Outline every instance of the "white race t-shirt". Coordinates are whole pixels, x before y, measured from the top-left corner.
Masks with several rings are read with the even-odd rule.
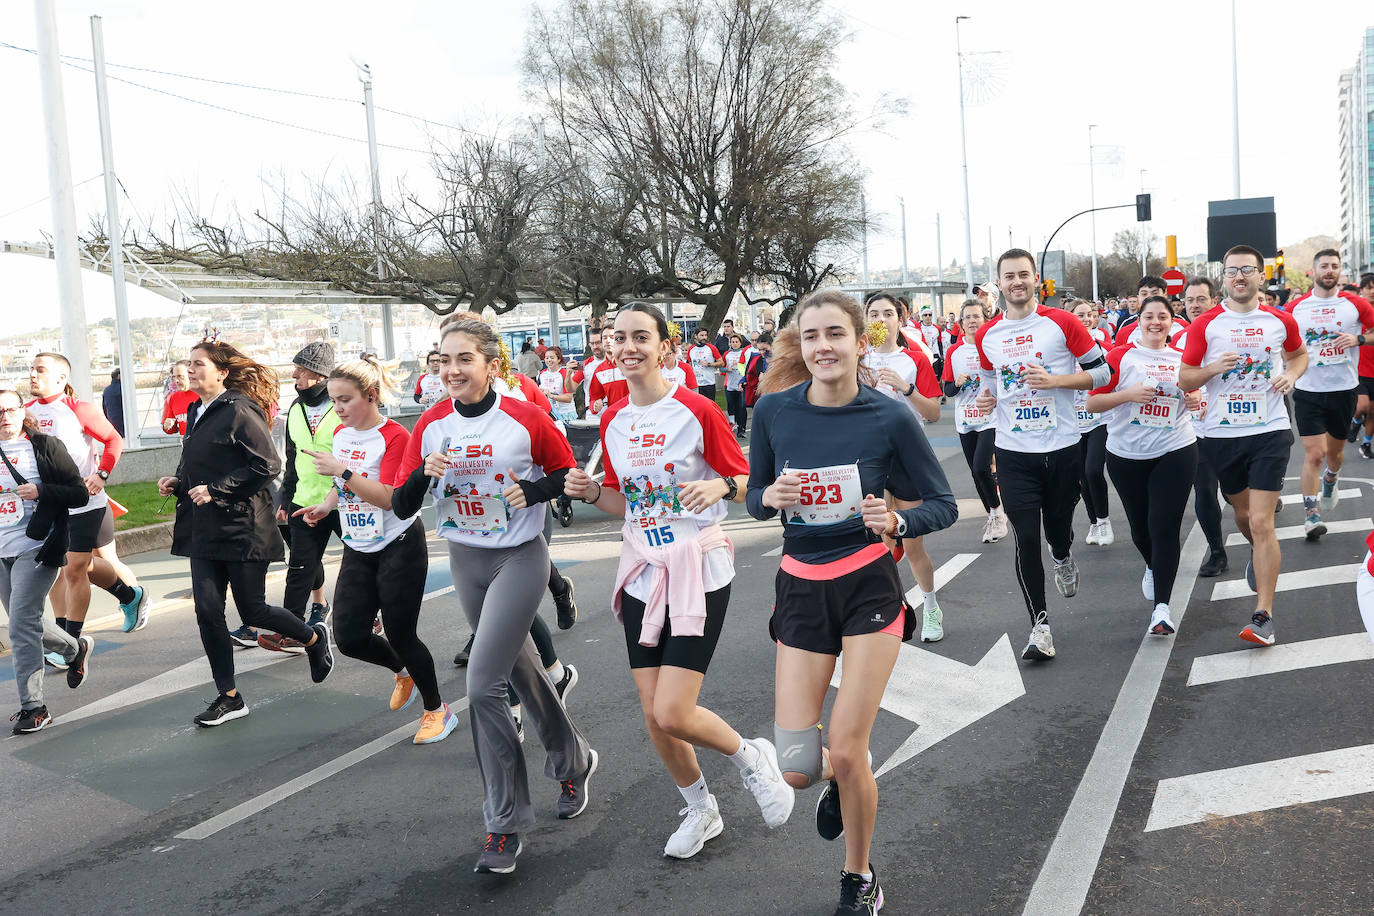
[[[944,380],[955,385],[961,376],[968,376],[967,380],[957,387],[954,404],[956,429],[959,434],[984,430],[991,427],[994,421],[992,414],[983,415],[974,404],[982,389],[982,379],[977,348],[968,337],[960,339],[946,355],[943,373]]]
[[[1309,392],[1349,391],[1358,385],[1358,348],[1337,348],[1334,341],[1342,334],[1358,335],[1366,328],[1374,326],[1374,310],[1363,298],[1343,292],[1330,298],[1318,298],[1311,292],[1295,299],[1288,304],[1287,310],[1297,324],[1308,353],[1308,366],[1294,387]]]
[[[1282,396],[1272,388],[1272,381],[1284,372],[1283,351],[1294,353],[1302,346],[1301,332],[1290,314],[1261,305],[1248,312],[1236,312],[1223,303],[1200,316],[1188,332],[1182,361],[1191,366],[1203,366],[1216,361],[1223,352],[1232,351],[1240,355],[1239,363],[1232,369],[1213,377],[1205,385],[1208,406],[1205,418],[1206,438],[1235,438],[1288,429],[1290,422]]]
[[[1092,392],[1098,394],[1120,391],[1147,383],[1155,386],[1157,393],[1152,400],[1144,403],[1126,402],[1106,412],[1108,426],[1107,451],[1119,457],[1136,460],[1155,458],[1193,443],[1196,437],[1185,406],[1183,393],[1177,385],[1182,352],[1169,345],[1157,351],[1133,344],[1113,350],[1107,357],[1113,373],[1108,383]]]
[[[15,492],[19,484],[4,463],[0,461],[0,558],[10,559],[42,546],[43,541],[27,537],[26,529],[37,501],[19,498]],[[23,435],[17,440],[0,444],[7,459],[26,482],[42,486],[32,444],[27,435]]]
[[[335,431],[332,446],[333,456],[352,471],[354,477],[360,476],[394,487],[404,483],[404,478],[398,476],[410,436],[403,426],[390,419],[384,419],[382,423],[372,429],[362,430],[340,425]],[[342,480],[336,477],[333,482],[339,494],[338,508],[341,530],[341,539],[345,546],[362,553],[373,553],[382,550],[410,527],[411,519],[401,519],[391,510],[383,510],[355,495]]]
[[[707,386],[714,386],[716,382],[716,372],[713,363],[721,359],[719,351],[712,345],[708,343],[707,345],[690,347],[687,352],[698,382],[698,387]]]
[[[900,347],[889,353],[883,353],[871,348],[866,352],[862,361],[873,373],[875,378],[884,367],[898,373],[904,383],[901,392],[887,384],[879,382],[875,385],[876,389],[885,395],[901,402],[911,411],[920,425],[924,426],[925,422],[913,404],[905,395],[906,388],[916,383],[917,377],[917,367],[915,362],[905,350]]]
[[[420,397],[420,402],[424,408],[431,407],[448,395],[440,374],[424,373],[417,383],[417,393]]]

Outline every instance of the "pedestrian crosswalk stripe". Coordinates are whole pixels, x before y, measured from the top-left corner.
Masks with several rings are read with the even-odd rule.
[[[1353,532],[1365,533],[1374,528],[1374,519],[1366,517],[1357,519],[1332,521],[1325,521],[1328,535]],[[1305,537],[1304,525],[1295,525],[1276,528],[1276,535],[1279,540],[1290,540]],[[1243,534],[1236,532],[1229,535],[1225,543],[1226,547],[1242,546],[1249,545]]]
[[[1364,631],[1359,633],[1279,644],[1262,650],[1248,649],[1198,657],[1194,659],[1187,682],[1188,687],[1236,679],[1348,662],[1374,659],[1374,643]]]
[[[1350,499],[1362,497],[1362,491],[1358,488],[1342,488],[1337,490],[1337,496],[1342,499]],[[1300,493],[1295,494],[1284,494],[1281,498],[1283,505],[1301,505],[1303,497]]]
[[[1363,564],[1353,563],[1283,573],[1279,575],[1275,591],[1282,592],[1321,586],[1352,583],[1356,581],[1356,577]],[[1244,578],[1216,583],[1210,600],[1216,601],[1253,595]]]

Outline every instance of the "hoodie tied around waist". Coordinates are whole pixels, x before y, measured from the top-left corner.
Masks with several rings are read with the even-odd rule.
[[[698,530],[696,537],[675,539],[665,546],[650,546],[642,535],[638,523],[627,520],[623,529],[623,547],[614,586],[613,611],[618,622],[622,622],[621,599],[624,587],[638,577],[647,566],[653,568],[638,643],[647,647],[657,646],[666,620],[671,619],[673,636],[701,636],[704,632],[706,612],[702,557],[708,552],[721,547],[734,550],[721,525],[714,524]]]

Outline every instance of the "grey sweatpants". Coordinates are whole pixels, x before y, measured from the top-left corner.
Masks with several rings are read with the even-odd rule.
[[[35,560],[39,547],[14,557],[0,558],[0,599],[9,617],[9,633],[12,650],[12,664],[22,710],[43,707],[44,652],[56,652],[69,662],[75,658],[79,649],[78,642],[58,627],[51,613],[45,610],[45,599],[59,572],[60,568],[38,565]]]
[[[479,548],[449,543],[451,574],[460,605],[475,636],[467,669],[467,693],[475,752],[485,791],[483,814],[489,833],[518,833],[535,822],[525,762],[507,698],[508,679],[522,698],[525,715],[547,751],[545,774],[554,780],[574,779],[589,768],[589,744],[569,718],[540,662],[529,631],[548,582],[549,556],[543,538],[539,537],[513,548]]]

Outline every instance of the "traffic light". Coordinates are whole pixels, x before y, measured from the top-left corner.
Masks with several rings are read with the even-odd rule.
[[[1147,222],[1151,221],[1151,194],[1147,193],[1143,193],[1136,196],[1136,200],[1137,222]]]
[[[1279,249],[1276,254],[1274,265],[1274,270],[1275,278],[1281,282],[1284,278],[1284,253],[1282,249]]]
[[[1056,285],[1054,279],[1044,279],[1041,285],[1041,297],[1042,301],[1053,297],[1056,293]]]

